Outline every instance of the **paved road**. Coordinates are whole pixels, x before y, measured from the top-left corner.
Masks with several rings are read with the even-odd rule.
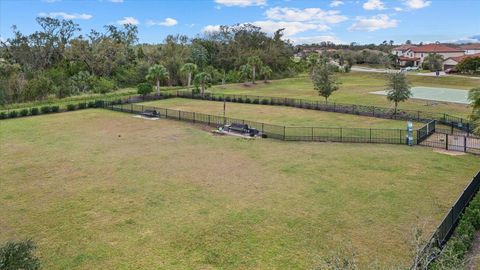
[[[393,71],[397,71],[398,70],[390,69],[380,69],[361,67],[357,66],[353,66],[351,69],[352,71],[363,72],[385,73],[388,73]],[[424,76],[436,77],[436,73],[434,72],[424,73],[408,72],[409,75]],[[461,77],[475,79],[479,79],[480,81],[480,77],[472,77],[460,75],[454,75],[446,74],[445,72],[441,71],[439,75],[439,76],[443,77],[444,76]]]

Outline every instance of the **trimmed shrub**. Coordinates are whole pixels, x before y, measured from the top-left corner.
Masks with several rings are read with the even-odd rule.
[[[38,115],[39,113],[39,109],[35,107],[30,109],[30,114],[33,115]]]
[[[25,117],[26,115],[27,117],[29,113],[28,109],[22,109],[20,112],[20,116]]]
[[[270,104],[269,103],[269,100],[267,99],[262,99],[261,102],[261,104],[266,105]]]
[[[253,104],[259,104],[259,99],[254,99],[253,102]]]
[[[54,114],[55,113],[59,112],[60,109],[59,106],[54,105],[56,106],[51,106],[51,110]]]
[[[79,108],[77,109],[84,109],[88,106],[87,105],[86,103],[78,103],[77,107]]]
[[[94,101],[90,101],[89,103],[88,101],[88,108],[95,108],[96,107],[96,103]]]
[[[100,108],[104,107],[104,101],[102,100],[96,100],[95,102],[95,106],[96,108]]]
[[[240,103],[243,103],[244,102],[243,98],[240,97],[240,99],[239,97],[237,101]]]
[[[231,100],[231,99],[228,95],[225,99],[225,101],[230,102]]]
[[[18,112],[16,111],[10,111],[8,115],[10,119],[11,118],[16,118],[18,116]]]
[[[7,113],[5,112],[0,112],[0,119],[6,119],[7,117]]]
[[[73,104],[67,104],[67,106],[66,106],[68,111],[72,111],[76,109],[76,106]]]
[[[251,99],[250,98],[246,98],[245,101],[245,103],[251,103]]]
[[[51,112],[51,107],[49,106],[42,106],[40,109],[43,114],[46,114]]]

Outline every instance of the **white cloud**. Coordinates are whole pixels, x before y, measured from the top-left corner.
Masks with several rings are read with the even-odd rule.
[[[336,36],[330,35],[319,35],[317,36],[311,36],[295,37],[289,38],[296,44],[308,44],[325,42],[329,41],[334,43],[337,44],[342,44],[342,41],[337,38]]]
[[[109,2],[116,3],[122,3],[125,1],[123,0],[108,0]]]
[[[215,32],[220,30],[220,25],[209,25],[205,26],[202,30],[204,32]]]
[[[44,12],[37,14],[42,17],[48,17],[55,18],[57,17],[62,18],[68,20],[78,19],[83,20],[88,20],[92,18],[93,16],[89,14],[82,13],[82,14],[73,13],[59,12],[53,12],[47,13]]]
[[[42,0],[43,2],[50,3],[60,2],[62,0]]]
[[[337,7],[344,4],[344,2],[340,0],[333,0],[330,4],[331,7]]]
[[[421,0],[405,0],[404,4],[409,8],[412,9],[421,9],[427,7],[431,5],[431,1]]]
[[[251,23],[257,27],[261,27],[263,31],[269,33],[273,33],[279,29],[284,28],[284,32],[285,36],[291,36],[303,32],[311,30],[320,31],[325,31],[331,29],[327,25],[312,23],[299,22],[279,21],[265,20],[267,21],[256,21]]]
[[[215,0],[215,4],[216,3],[220,5],[223,5],[231,7],[232,6],[246,7],[249,6],[262,6],[266,5],[267,1],[265,0]]]
[[[295,22],[306,21],[313,21],[331,24],[339,23],[348,19],[346,16],[340,14],[340,12],[335,10],[331,10],[325,11],[319,8],[307,8],[303,9],[283,7],[275,7],[267,10],[265,14],[268,19],[277,20],[282,20]]]
[[[128,24],[136,25],[140,24],[138,20],[136,18],[132,17],[124,17],[122,20],[118,20],[117,23],[121,25]]]
[[[395,7],[394,10],[398,12],[403,11],[403,8],[399,7]]]
[[[168,27],[173,26],[178,24],[178,21],[172,18],[167,18],[163,21],[157,21],[151,20],[147,21],[147,25],[151,26],[155,25],[166,26]]]
[[[393,28],[397,26],[399,21],[395,19],[391,19],[388,15],[382,14],[378,14],[380,15],[373,16],[369,18],[363,17],[358,17],[357,16],[356,21],[348,30],[369,31],[369,32],[384,29]]]
[[[380,0],[369,0],[363,4],[363,8],[367,10],[381,10],[385,9],[385,7],[384,3]]]

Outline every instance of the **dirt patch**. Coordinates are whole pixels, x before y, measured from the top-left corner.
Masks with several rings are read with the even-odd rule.
[[[475,233],[473,244],[466,257],[467,259],[466,269],[469,270],[474,270],[479,269],[480,265],[480,230]]]
[[[442,149],[436,149],[434,148],[433,150],[434,152],[443,154],[453,156],[461,156],[467,154],[463,152],[450,151]]]

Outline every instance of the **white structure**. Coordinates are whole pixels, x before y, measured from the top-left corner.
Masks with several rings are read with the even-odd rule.
[[[473,44],[461,45],[460,48],[464,50],[465,54],[468,55],[479,54],[480,52],[480,43],[477,43]]]

